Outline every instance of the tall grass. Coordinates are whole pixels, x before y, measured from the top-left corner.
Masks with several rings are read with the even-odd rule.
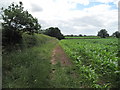
[[[43,35],[36,35],[32,36],[28,35],[23,35],[23,43],[21,45],[23,48],[19,50],[14,50],[11,52],[7,54],[3,55],[3,88],[39,88],[50,87],[49,76],[51,68],[50,61],[51,57],[51,53],[52,49],[57,42],[57,40],[53,38]]]

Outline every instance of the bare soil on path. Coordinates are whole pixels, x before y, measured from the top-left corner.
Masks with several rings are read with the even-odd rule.
[[[60,45],[56,45],[56,46],[53,51],[52,53],[52,57],[51,62],[53,65],[57,63],[58,62],[60,62],[62,66],[68,66],[72,64],[70,61],[70,60],[66,54],[63,49]]]

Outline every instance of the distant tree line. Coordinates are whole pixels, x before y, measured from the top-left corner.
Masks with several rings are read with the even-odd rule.
[[[84,37],[88,35],[82,35],[83,34],[76,35],[70,34],[72,35],[64,35],[67,37],[83,37],[84,36]]]
[[[100,38],[105,38],[110,36],[107,31],[106,29],[102,29],[99,31],[98,32],[97,36],[102,37]],[[84,36],[84,37],[88,35],[82,35],[83,34],[76,35],[70,34],[72,35],[64,35],[67,37],[83,37]],[[114,32],[111,36],[113,37],[120,38],[120,32],[118,31]]]
[[[100,36],[101,38],[105,38],[110,36],[107,31],[106,29],[102,29],[98,32],[97,36]],[[111,35],[113,37],[120,38],[120,32],[118,31],[117,31]]]

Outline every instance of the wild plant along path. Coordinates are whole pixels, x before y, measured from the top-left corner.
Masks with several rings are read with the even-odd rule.
[[[70,66],[72,63],[71,64],[70,60],[60,45],[56,45],[56,46],[53,51],[52,54],[51,64],[52,63],[54,65],[58,62],[60,62],[62,66]]]

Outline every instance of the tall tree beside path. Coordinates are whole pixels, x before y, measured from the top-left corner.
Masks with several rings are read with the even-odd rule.
[[[1,11],[2,9],[2,17],[3,21],[2,25],[3,29],[3,44],[13,44],[18,43],[18,40],[19,42],[22,38],[22,34],[25,32],[32,35],[35,33],[37,33],[40,29],[41,28],[40,24],[39,24],[37,19],[32,16],[32,15],[27,12],[29,11],[24,11],[23,3],[21,2],[20,1],[18,6],[16,3],[16,6],[13,2],[10,6],[9,5],[7,9],[2,8]]]

